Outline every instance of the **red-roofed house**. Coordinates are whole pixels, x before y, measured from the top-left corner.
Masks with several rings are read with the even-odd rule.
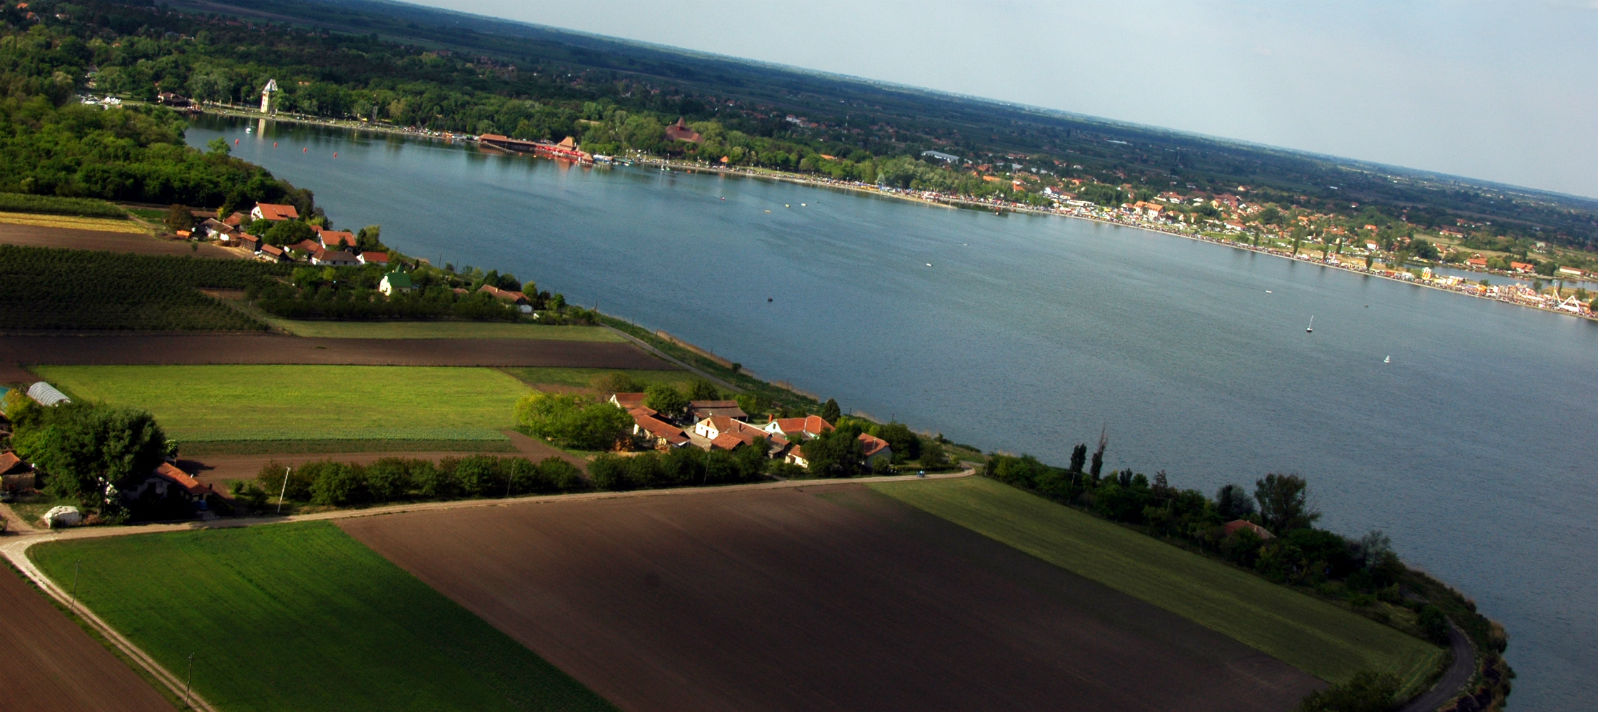
[[[36,475],[28,464],[21,460],[13,451],[6,451],[0,454],[0,490],[11,491],[32,489],[38,486]]]
[[[702,139],[701,135],[688,127],[685,123],[683,118],[679,117],[677,121],[673,124],[668,126],[665,131],[667,139],[674,141],[686,141],[695,143],[699,143]]]
[[[1528,263],[1512,261],[1509,266],[1515,271],[1519,273],[1532,273],[1535,269],[1535,265]]]
[[[206,497],[215,493],[211,486],[200,482],[191,475],[171,463],[163,462],[158,466],[135,488],[123,491],[124,497],[134,500],[141,500],[179,498],[187,502],[196,504],[203,503]]]
[[[291,205],[258,203],[249,215],[255,220],[261,220],[278,221],[299,219],[297,209]]]
[[[523,292],[506,290],[486,284],[480,287],[478,291],[489,294],[499,300],[515,305],[519,312],[526,313],[532,313],[532,307]]]
[[[1487,262],[1486,258],[1478,257],[1469,258],[1466,262],[1470,267],[1472,267],[1483,269],[1487,268]]]
[[[257,254],[257,258],[270,262],[284,262],[288,260],[288,257],[284,250],[280,247],[266,243],[262,243]]]
[[[1263,540],[1273,539],[1275,535],[1261,526],[1243,519],[1237,519],[1226,523],[1223,528],[1224,537],[1232,537],[1239,531],[1243,529],[1247,529],[1254,533],[1257,537]]]
[[[863,458],[869,468],[881,461],[890,461],[893,457],[893,453],[889,443],[879,438],[862,432],[858,437],[863,447]]]
[[[686,445],[691,441],[682,430],[655,417],[653,411],[642,407],[628,411],[635,421],[633,435],[646,441],[654,448],[660,450],[668,450]]]
[[[710,416],[696,422],[692,427],[692,433],[710,442],[710,447],[730,450],[740,444],[753,444],[759,440],[768,439],[770,434],[752,425],[726,416]]]
[[[389,265],[389,253],[380,251],[363,251],[357,256],[359,261],[363,264]]]
[[[748,418],[747,414],[739,407],[736,401],[730,400],[692,400],[690,404],[690,412],[695,421],[715,416],[720,416],[740,420]]]
[[[356,237],[353,233],[346,231],[322,230],[319,234],[322,246],[331,249],[338,249],[342,247],[356,247]]]
[[[802,418],[782,418],[773,420],[764,426],[763,430],[770,434],[783,436],[792,440],[799,436],[806,438],[813,438],[834,428],[831,424],[821,417],[816,415],[809,415]]]
[[[608,401],[622,409],[630,412],[636,409],[643,408],[646,400],[646,394],[642,392],[620,392],[612,394]]]

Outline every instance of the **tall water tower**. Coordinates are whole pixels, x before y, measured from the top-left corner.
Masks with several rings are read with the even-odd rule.
[[[270,97],[272,93],[279,91],[275,79],[269,79],[268,83],[266,84],[261,93],[261,99],[260,112],[265,114],[269,112]]]

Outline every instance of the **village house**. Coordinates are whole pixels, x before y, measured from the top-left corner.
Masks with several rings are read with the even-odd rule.
[[[318,229],[318,234],[321,246],[330,249],[339,249],[345,247],[354,248],[357,244],[356,237],[353,233],[346,231],[322,230]]]
[[[818,415],[809,415],[804,417],[773,419],[763,427],[764,431],[774,436],[780,436],[790,440],[815,438],[823,433],[833,430],[833,425]]]
[[[514,305],[518,311],[524,314],[531,314],[533,309],[525,294],[519,291],[510,291],[486,284],[480,287],[478,291],[482,293],[487,293],[498,300]]]
[[[643,441],[649,446],[657,450],[668,450],[688,445],[690,440],[683,430],[656,417],[656,413],[648,408],[640,407],[629,411],[635,422],[632,432],[634,437]]]
[[[391,296],[396,292],[407,292],[413,289],[413,284],[409,275],[405,273],[395,272],[384,275],[379,284],[378,290],[386,296]]]
[[[256,253],[257,258],[269,262],[287,262],[289,258],[285,251],[281,247],[266,243],[262,243],[259,247],[259,251]]]
[[[295,207],[291,205],[258,203],[250,213],[250,217],[254,220],[266,220],[273,221],[296,220],[300,217]]]
[[[311,264],[321,266],[356,266],[362,264],[356,256],[345,250],[332,250],[320,248],[311,253]]]
[[[673,141],[685,141],[693,143],[700,143],[702,139],[701,135],[687,126],[681,115],[676,122],[666,128],[665,133],[667,139]]]
[[[199,505],[203,510],[205,498],[215,493],[211,486],[200,482],[191,475],[169,462],[162,462],[142,481],[135,487],[123,491],[124,497],[135,500],[142,499],[148,494],[160,499],[171,497],[180,497],[189,503]]]
[[[367,264],[388,265],[390,260],[388,252],[378,251],[363,251],[357,255],[359,262],[365,265]]]
[[[744,421],[748,419],[748,415],[739,407],[737,402],[732,400],[695,400],[690,402],[689,408],[692,419],[699,420],[715,416],[720,416]]]

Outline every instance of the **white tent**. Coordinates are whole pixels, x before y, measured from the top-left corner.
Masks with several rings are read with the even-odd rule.
[[[53,406],[63,403],[70,403],[70,399],[63,393],[46,382],[41,381],[33,384],[27,389],[27,395],[40,404],[46,406]]]

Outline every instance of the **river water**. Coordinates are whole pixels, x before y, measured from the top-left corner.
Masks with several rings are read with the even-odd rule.
[[[632,168],[588,169],[440,143],[285,125],[205,119],[186,134],[193,146],[221,136],[242,156],[313,192],[343,230],[380,223],[384,241],[413,256],[509,272],[592,308],[692,341],[767,379],[785,381],[843,407],[987,449],[1034,455],[1064,465],[1073,446],[1108,434],[1107,467],[1166,472],[1172,484],[1211,493],[1229,481],[1247,486],[1270,471],[1305,475],[1324,526],[1352,537],[1380,528],[1403,558],[1463,590],[1512,633],[1507,657],[1518,673],[1510,705],[1520,709],[1593,709],[1596,705],[1597,330],[1590,322],[1134,229],[1068,219],[955,210],[780,182]]]

